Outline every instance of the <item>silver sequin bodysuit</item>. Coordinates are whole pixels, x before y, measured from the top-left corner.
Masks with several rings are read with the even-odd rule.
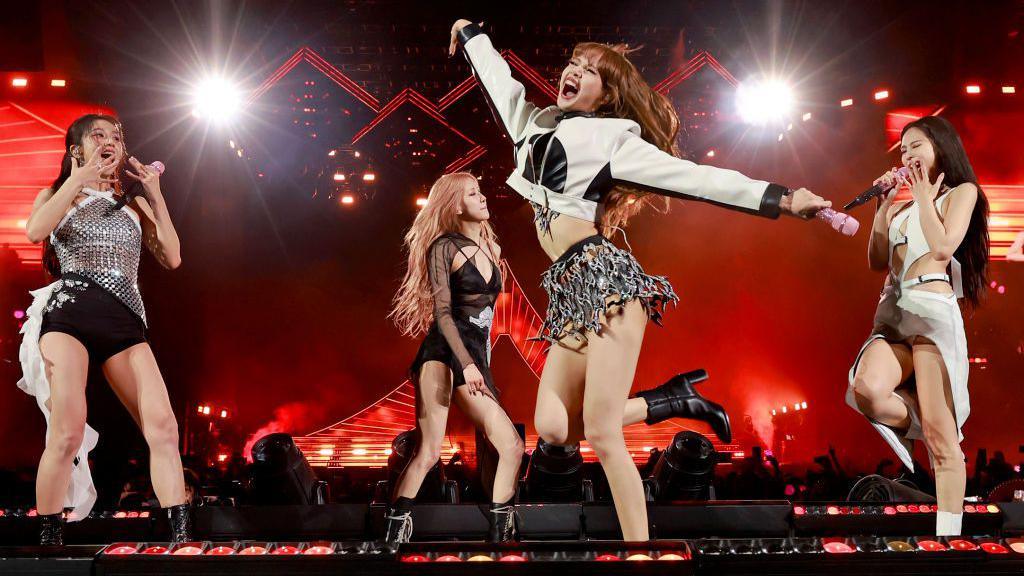
[[[141,252],[142,232],[136,216],[126,207],[117,208],[112,194],[84,188],[84,193],[88,196],[69,212],[51,235],[50,239],[60,263],[62,273],[75,273],[91,279],[120,300],[146,324],[145,310],[137,282],[137,275]]]

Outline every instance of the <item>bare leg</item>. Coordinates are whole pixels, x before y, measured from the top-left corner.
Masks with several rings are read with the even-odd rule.
[[[913,344],[913,360],[925,442],[932,456],[936,481],[938,510],[955,514],[962,513],[966,482],[966,469],[963,452],[960,447],[959,436],[954,415],[951,385],[941,354],[937,346],[921,337]]]
[[[899,343],[891,343],[878,338],[868,345],[861,357],[855,373],[853,387],[857,403],[864,415],[880,423],[898,430],[906,430],[910,425],[910,418],[906,404],[896,396],[896,390],[909,376],[914,369],[914,363],[910,349],[907,345]]]
[[[438,461],[445,433],[451,398],[451,378],[448,366],[438,361],[428,361],[421,367],[418,381],[417,424],[421,437],[417,453],[410,461],[402,473],[393,497],[415,498],[427,473]]]
[[[632,300],[623,307],[613,308],[606,313],[605,323],[600,335],[589,333],[583,415],[586,438],[599,458],[609,483],[623,536],[626,541],[645,541],[649,539],[646,505],[642,483],[638,470],[626,447],[622,427],[627,398],[631,387],[647,321],[647,314],[639,300]]]
[[[587,366],[586,361],[586,344],[577,342],[572,336],[564,338],[562,344],[553,346],[548,353],[539,385],[534,424],[538,435],[547,443],[558,445],[570,445],[579,443],[583,438],[583,422],[582,418],[584,387]]]
[[[63,511],[74,459],[82,444],[87,412],[85,392],[88,372],[88,353],[82,344],[72,336],[63,333],[51,332],[43,335],[40,341],[40,351],[45,363],[46,374],[50,387],[49,407],[51,412],[47,442],[38,467],[36,483],[37,512],[41,515],[55,514]]]
[[[184,479],[179,447],[178,427],[169,399],[166,386],[149,344],[143,343],[131,347],[109,358],[103,365],[104,374],[118,397],[140,427],[150,451],[150,469],[153,488],[160,505],[165,508],[186,503]]]
[[[488,395],[471,395],[467,386],[461,386],[455,390],[455,399],[462,410],[484,434],[497,451],[499,458],[494,480],[492,502],[497,503],[504,503],[513,499],[524,448],[522,440],[505,412],[499,404]]]

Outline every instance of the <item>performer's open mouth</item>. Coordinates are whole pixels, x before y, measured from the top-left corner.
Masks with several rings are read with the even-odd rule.
[[[566,79],[563,84],[561,96],[566,99],[573,99],[578,95],[579,91],[579,86],[577,85],[575,80],[570,79]]]

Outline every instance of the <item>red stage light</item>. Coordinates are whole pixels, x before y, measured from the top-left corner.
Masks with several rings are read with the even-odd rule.
[[[426,556],[422,555],[406,555],[401,558],[401,562],[407,562],[416,563],[427,562],[430,560]]]
[[[228,456],[227,454],[218,454],[218,462],[223,462],[227,460]]]
[[[852,98],[848,98],[850,99],[845,99],[840,102],[841,107],[849,107],[853,105],[854,101]]]
[[[238,552],[239,555],[263,555],[267,553],[267,548],[263,546],[254,545],[246,547]]]
[[[415,202],[416,206],[422,207],[427,205],[428,199],[425,197],[418,197]]]
[[[844,541],[831,541],[823,543],[824,552],[835,554],[843,554],[856,552],[856,550]]]
[[[333,176],[334,181],[344,181],[347,179],[346,178],[345,174],[341,173],[335,173]]]
[[[976,511],[975,505],[967,504],[965,505],[964,506],[964,511],[967,513],[975,513]]]
[[[148,511],[143,511],[139,513],[139,518],[149,518],[150,516],[150,512]]]
[[[1010,553],[1008,549],[1002,545],[996,542],[987,542],[981,544],[981,548],[986,552],[992,554],[1005,554]]]
[[[1015,94],[1016,90],[1015,91],[1015,86],[1003,86],[1002,85],[1001,90],[1003,94]]]
[[[354,203],[354,197],[351,195],[343,195],[340,200],[342,204],[350,205]]]
[[[981,94],[981,89],[980,85],[971,84],[966,86],[965,91],[969,94]]]
[[[368,172],[363,174],[362,178],[364,182],[371,182],[375,181],[375,174],[371,172]]]
[[[889,97],[889,90],[879,90],[874,93],[874,100],[878,101],[886,99]]]
[[[1018,540],[1007,541],[1011,549],[1015,552],[1020,554],[1024,554],[1024,540]]]
[[[882,512],[886,515],[895,515],[897,512],[896,508],[892,506],[886,506]]]
[[[626,558],[627,561],[645,561],[654,560],[651,556],[641,553],[637,553],[631,555]]]
[[[918,545],[921,550],[928,552],[939,552],[947,550],[946,546],[939,542],[934,540],[918,540]]]
[[[618,556],[613,554],[604,554],[596,556],[595,561],[619,561],[622,559]]]
[[[666,553],[659,556],[658,560],[673,561],[683,561],[688,559],[688,555],[684,556],[683,554],[675,553]]]
[[[66,87],[66,80],[62,79],[51,79],[50,83],[51,87]]]
[[[221,418],[227,418],[228,416],[228,412],[225,410],[221,410],[220,415]]]
[[[304,555],[329,555],[335,553],[332,547],[328,545],[316,545],[308,547],[306,550],[302,551]]]
[[[235,553],[234,548],[227,546],[218,546],[213,548],[212,548],[205,553],[207,555],[212,555],[216,556],[223,555],[234,555]]]
[[[443,555],[436,558],[434,562],[459,562],[463,561],[457,556],[448,554],[450,555]]]
[[[187,556],[202,555],[203,553],[202,545],[191,544],[189,545],[185,545],[178,548],[174,551],[172,555],[179,556]]]
[[[165,554],[169,551],[167,547],[158,545],[153,545],[155,546],[150,546],[141,551],[142,554],[157,555]]]
[[[806,513],[806,509],[802,506],[795,506],[793,510],[794,514],[800,516],[805,514]]]
[[[712,158],[710,157],[715,157],[715,150],[711,149],[713,150],[709,150],[706,154],[707,157]]]
[[[957,551],[973,551],[978,549],[978,546],[972,542],[968,540],[960,539],[957,539],[949,541],[950,548]]]
[[[478,554],[480,555],[475,555],[468,558],[468,562],[489,562],[494,560],[491,556],[486,555]]]
[[[116,543],[111,545],[105,550],[104,554],[113,555],[131,555],[138,552],[138,548],[136,544],[124,543]]]
[[[916,505],[912,504],[907,506],[907,511],[911,513],[917,513],[921,510],[920,509],[918,505]]]
[[[840,509],[836,506],[828,506],[827,510],[827,514],[830,515],[836,515],[840,514]]]
[[[504,562],[525,562],[528,560],[523,556],[515,554],[509,554],[499,558],[499,561]]]
[[[138,518],[140,513],[136,511],[132,511],[127,513],[127,518]]]
[[[896,507],[896,511],[900,513],[904,513],[908,512],[908,507],[905,505],[897,505]]]
[[[117,519],[126,518],[128,514],[124,511],[119,511],[114,514],[114,518],[119,518]]]
[[[271,551],[271,555],[295,555],[299,554],[299,550],[297,546],[285,545],[279,545]]]
[[[28,79],[23,77],[16,77],[12,79],[12,86],[17,87],[26,87],[28,83]]]

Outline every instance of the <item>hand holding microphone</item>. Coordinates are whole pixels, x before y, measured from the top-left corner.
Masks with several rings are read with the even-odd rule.
[[[879,178],[875,180],[872,187],[857,196],[850,202],[844,206],[844,210],[848,210],[864,204],[873,198],[882,196],[897,187],[901,179],[906,179],[910,173],[906,167],[902,167],[897,170],[891,170]]]
[[[159,178],[165,170],[164,164],[159,161],[155,161],[147,165],[143,165],[136,158],[132,157],[128,160],[136,172],[125,170],[126,174],[135,180],[128,185],[122,195],[117,202],[120,207],[128,204],[135,198],[146,193],[147,189],[151,192],[155,192],[159,193]]]

